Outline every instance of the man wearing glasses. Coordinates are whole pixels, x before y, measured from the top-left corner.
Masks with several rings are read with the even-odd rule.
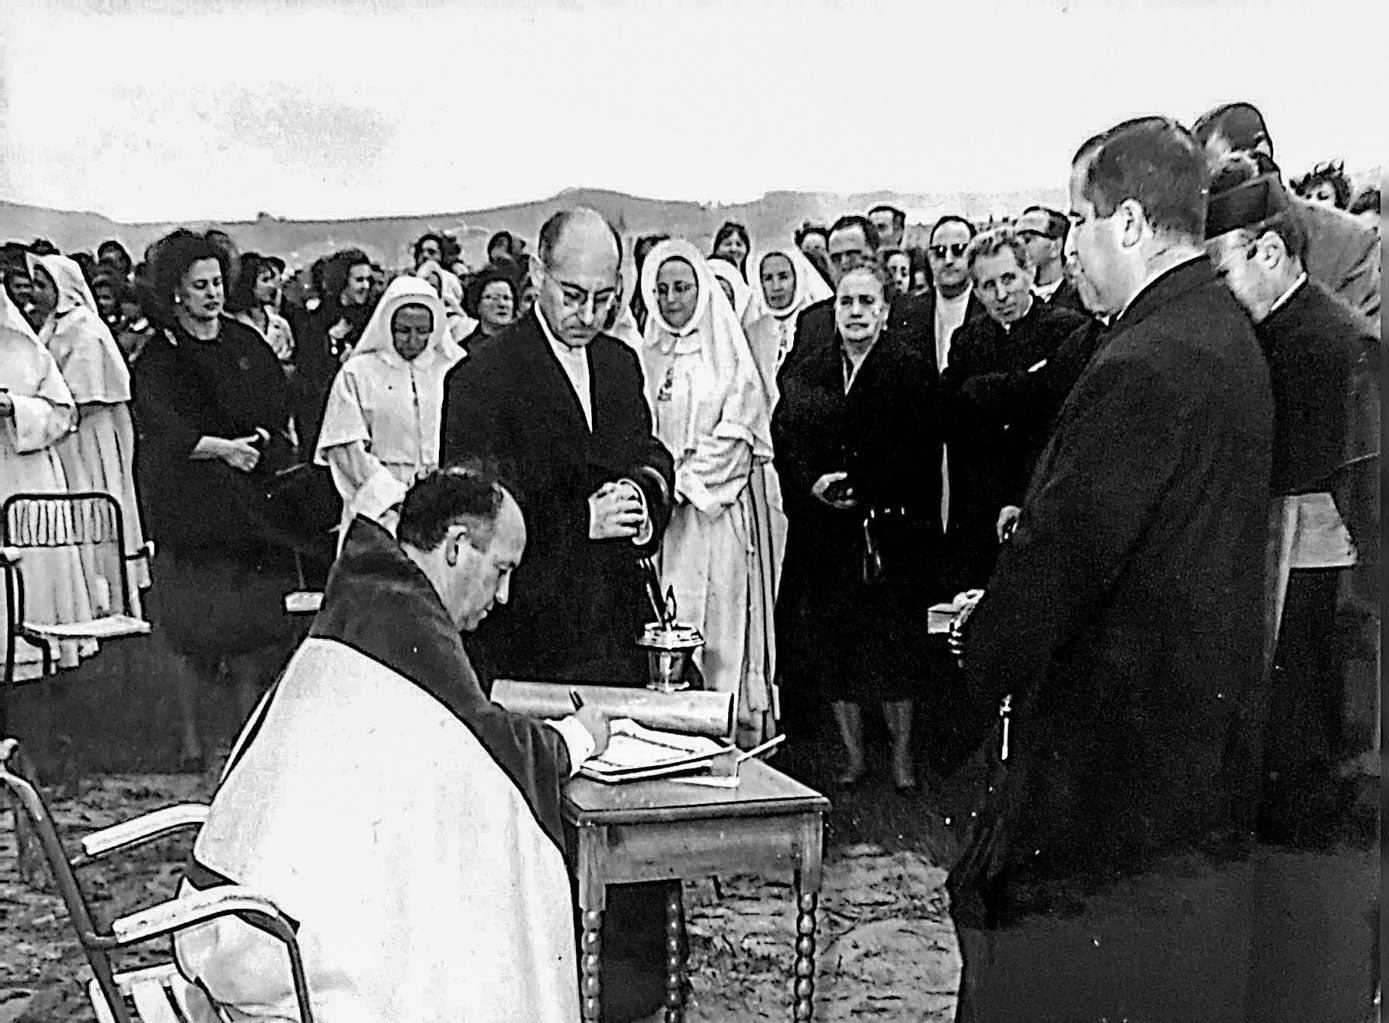
[[[1083,313],[1087,312],[1073,283],[1067,279],[1064,271],[1063,256],[1069,225],[1067,217],[1055,210],[1041,206],[1031,206],[1025,210],[1015,225],[1015,232],[1024,244],[1035,270],[1033,293],[1046,305],[1053,308],[1064,308]]]
[[[484,352],[453,367],[445,381],[440,464],[479,461],[504,481],[523,511],[529,538],[526,560],[515,570],[510,602],[496,607],[466,643],[486,688],[498,677],[640,686],[646,681],[645,657],[634,643],[647,616],[638,559],[657,550],[670,513],[673,472],[672,456],[654,436],[637,353],[600,329],[619,298],[620,245],[612,227],[594,210],[559,211],[541,227],[537,252],[544,273],[534,308],[496,338]],[[658,885],[611,886],[604,925],[603,1014],[608,1023],[644,1017],[658,1008],[664,995],[663,941],[667,887]]]

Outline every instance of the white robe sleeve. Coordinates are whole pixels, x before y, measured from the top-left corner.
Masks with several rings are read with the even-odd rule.
[[[330,468],[336,486],[344,501],[349,516],[362,515],[379,522],[389,509],[403,501],[408,488],[377,459],[367,451],[365,442],[358,440],[320,450]]]
[[[702,514],[713,518],[732,506],[748,483],[753,463],[752,447],[744,430],[736,428],[724,430],[722,422],[711,435],[701,438],[696,447],[676,468],[675,487],[677,495],[687,500]]]
[[[57,405],[43,398],[10,394],[13,407],[13,433],[15,450],[21,454],[34,452],[51,446],[69,433],[73,426],[75,418],[75,410],[72,406]]]

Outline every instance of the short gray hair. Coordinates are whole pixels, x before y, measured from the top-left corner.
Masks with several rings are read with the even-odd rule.
[[[1032,262],[1025,244],[1011,226],[1001,225],[980,233],[971,240],[966,251],[965,257],[968,269],[972,273],[977,260],[997,255],[1006,249],[1012,251],[1019,266],[1025,269],[1032,268]]]

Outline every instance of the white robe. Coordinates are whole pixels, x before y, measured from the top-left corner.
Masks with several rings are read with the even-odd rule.
[[[70,433],[75,419],[75,404],[53,357],[38,340],[5,293],[0,288],[0,388],[6,389],[14,406],[13,416],[0,419],[0,505],[15,493],[60,493],[68,491],[68,482],[55,446]],[[92,609],[81,560],[75,548],[25,549],[21,563],[25,589],[25,619],[43,623],[63,623],[91,619]],[[15,677],[20,680],[37,677],[41,670],[40,650],[23,641],[17,644]],[[56,661],[61,667],[72,667],[96,651],[96,643],[67,641],[53,647]],[[0,586],[0,622],[6,614],[4,586]]]
[[[775,733],[773,683],[774,641],[770,577],[771,540],[755,502],[752,476],[771,459],[770,396],[737,316],[703,257],[686,241],[662,241],[650,253],[643,267],[643,296],[650,311],[641,359],[656,434],[674,455],[676,504],[663,538],[661,562],[663,580],[674,588],[680,622],[699,628],[706,644],[694,657],[710,690],[738,693],[740,744],[751,745]],[[672,258],[684,259],[695,269],[700,291],[693,317],[683,328],[671,328],[661,315],[654,282],[662,264]]]
[[[120,506],[124,536],[123,555],[139,554],[145,545],[133,466],[135,439],[129,406],[131,396],[129,371],[109,328],[101,320],[79,267],[65,256],[42,256],[37,259],[58,285],[59,297],[56,309],[38,335],[53,356],[78,407],[76,430],[63,439],[57,446],[70,492],[97,492],[111,495]],[[138,557],[124,564],[131,605],[127,608],[100,607],[104,599],[118,600],[119,580],[107,577],[115,567],[100,564],[93,547],[81,549],[90,603],[99,612],[113,610],[140,616],[140,590],[151,585],[147,560]]]
[[[347,362],[341,367],[330,389],[315,456],[316,463],[329,466],[344,504],[341,534],[357,514],[382,522],[415,480],[438,467],[441,411],[445,375],[464,354],[448,337],[443,305],[427,283],[415,277],[402,277],[392,281]],[[424,304],[435,313],[434,332],[425,351],[409,362],[399,355],[390,340],[390,318],[396,309],[409,304]]]

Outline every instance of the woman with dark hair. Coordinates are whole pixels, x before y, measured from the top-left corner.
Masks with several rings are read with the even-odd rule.
[[[655,246],[670,237],[666,234],[658,233],[639,237],[634,244],[633,253],[636,281],[640,281],[646,257]],[[644,331],[649,313],[640,286],[634,288],[630,304],[630,309],[639,333]]]
[[[265,496],[276,471],[295,461],[289,433],[289,398],[285,377],[273,353],[254,330],[224,315],[224,283],[230,264],[229,253],[213,239],[181,228],[155,245],[151,263],[152,300],[160,325],[133,369],[141,452],[137,465],[147,519],[157,544],[153,622],[174,656],[176,693],[183,713],[182,750],[186,765],[197,768],[203,759],[193,695],[197,684],[215,677],[222,663],[235,683],[242,710],[249,715],[259,693],[283,664],[294,636],[283,610],[283,595],[296,586],[292,544],[266,516]]]
[[[132,274],[133,265],[131,257],[128,251],[118,240],[108,239],[100,244],[97,249],[97,258],[99,265],[109,268],[122,282],[129,280]]]
[[[881,703],[891,741],[891,778],[899,790],[916,786],[912,755],[913,692],[921,681],[921,634],[930,593],[930,537],[939,535],[941,445],[927,425],[934,373],[910,337],[885,331],[889,308],[882,272],[866,264],[844,274],[834,297],[835,343],[816,350],[781,381],[782,393],[770,424],[789,528],[776,616],[782,698],[790,730],[813,727],[820,701],[828,697],[846,756],[838,783],[852,787],[866,773],[861,704]]]
[[[116,341],[127,363],[132,365],[140,356],[154,329],[150,322],[148,310],[149,306],[148,285],[142,278],[137,278],[120,286],[118,297],[122,327],[116,335]]]
[[[269,346],[281,363],[287,365],[292,362],[295,345],[292,331],[288,323],[276,310],[280,287],[280,273],[268,258],[254,252],[248,252],[241,257],[238,275],[226,300],[226,311],[239,322],[254,329]]]
[[[1292,190],[1299,196],[1307,200],[1333,206],[1337,209],[1346,210],[1351,200],[1351,187],[1350,182],[1344,171],[1344,161],[1329,161],[1318,165],[1311,171],[1291,183]]]
[[[488,241],[486,252],[489,263],[494,266],[499,266],[513,263],[517,254],[514,237],[510,232],[504,230],[495,233]]]
[[[520,295],[514,272],[491,266],[472,276],[465,291],[463,306],[466,313],[477,320],[477,327],[461,341],[461,346],[472,357],[490,345],[492,339],[515,321]]]
[[[726,221],[719,229],[715,235],[710,258],[724,259],[737,267],[740,275],[746,280],[746,261],[751,250],[749,233],[744,225],[732,221]]]
[[[297,371],[295,379],[295,415],[301,454],[305,460],[311,459],[316,448],[319,428],[330,387],[342,363],[346,361],[372,313],[369,303],[373,281],[371,258],[358,248],[336,252],[323,266],[319,305],[305,319],[293,357]]]

